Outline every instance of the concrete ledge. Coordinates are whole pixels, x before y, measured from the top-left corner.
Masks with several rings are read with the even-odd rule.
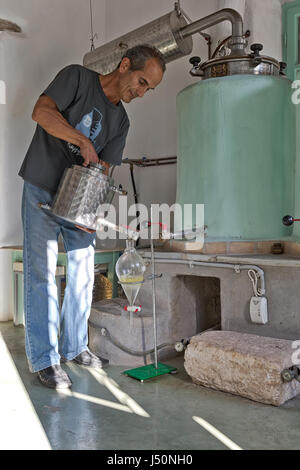
[[[263,403],[278,406],[300,394],[300,383],[294,379],[290,382],[283,382],[281,378],[281,371],[292,366],[292,356],[295,351],[292,347],[293,341],[246,334],[229,331],[211,331],[193,337],[185,353],[185,369],[195,383],[206,387],[231,393]]]
[[[170,240],[163,243],[160,242],[156,244],[156,249],[161,251],[200,253],[204,255],[222,255],[227,256],[238,255],[249,255],[253,256],[258,255],[271,255],[274,244],[281,244],[285,255],[291,255],[299,258],[300,254],[300,242],[296,240],[270,240],[252,241],[242,240],[238,241],[234,240],[220,241],[209,241],[205,240],[204,243],[191,242],[187,242],[176,240]],[[282,255],[275,255],[280,258]]]
[[[219,255],[215,254],[208,255],[197,253],[167,252],[159,251],[155,253],[155,260],[162,263],[164,259],[194,261],[226,263],[231,264],[249,264],[261,266],[281,267],[300,268],[300,258],[292,255],[283,254],[279,255],[268,254],[236,255]],[[140,250],[140,254],[146,259],[152,260],[150,251]]]

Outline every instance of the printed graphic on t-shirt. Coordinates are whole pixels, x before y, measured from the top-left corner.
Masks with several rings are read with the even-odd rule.
[[[95,146],[96,140],[102,129],[102,120],[103,116],[101,112],[97,108],[93,108],[92,111],[84,115],[80,122],[74,127],[78,130],[92,141]],[[71,152],[77,155],[80,155],[80,151],[79,147],[73,144],[69,143],[68,142],[68,146]]]

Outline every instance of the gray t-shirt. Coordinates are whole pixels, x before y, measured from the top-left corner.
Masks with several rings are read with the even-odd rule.
[[[129,127],[129,119],[121,101],[117,106],[110,102],[104,93],[97,73],[79,65],[71,65],[62,69],[43,93],[54,100],[60,112],[70,125],[80,131],[92,141],[99,158],[113,165],[120,165]],[[35,133],[20,170],[19,174],[25,181],[49,191],[55,193],[64,170],[74,164],[82,164],[83,160],[78,147],[72,144],[48,134],[43,128],[37,125]]]

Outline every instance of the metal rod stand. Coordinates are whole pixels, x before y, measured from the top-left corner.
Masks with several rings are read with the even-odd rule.
[[[154,346],[155,362],[155,366],[156,370],[158,368],[157,351],[157,328],[156,307],[156,303],[155,282],[155,262],[154,249],[153,238],[151,235],[150,239],[151,253],[152,275],[152,295],[153,317],[154,339]],[[152,206],[151,208],[151,232],[152,230]]]
[[[175,373],[178,371],[175,367],[166,365],[158,362],[157,345],[157,327],[156,304],[155,278],[160,276],[155,276],[155,263],[154,248],[152,232],[150,238],[152,269],[152,294],[153,316],[154,343],[154,349],[155,359],[154,364],[152,364],[125,371],[123,373],[142,382],[145,380],[169,373]],[[152,222],[152,206],[151,209],[151,231],[154,224]]]

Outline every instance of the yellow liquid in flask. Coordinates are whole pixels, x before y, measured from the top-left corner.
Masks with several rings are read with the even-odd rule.
[[[140,288],[141,284],[144,280],[144,276],[132,276],[128,275],[130,276],[121,276],[119,280],[121,284],[127,298],[130,306],[134,305],[136,298]]]

